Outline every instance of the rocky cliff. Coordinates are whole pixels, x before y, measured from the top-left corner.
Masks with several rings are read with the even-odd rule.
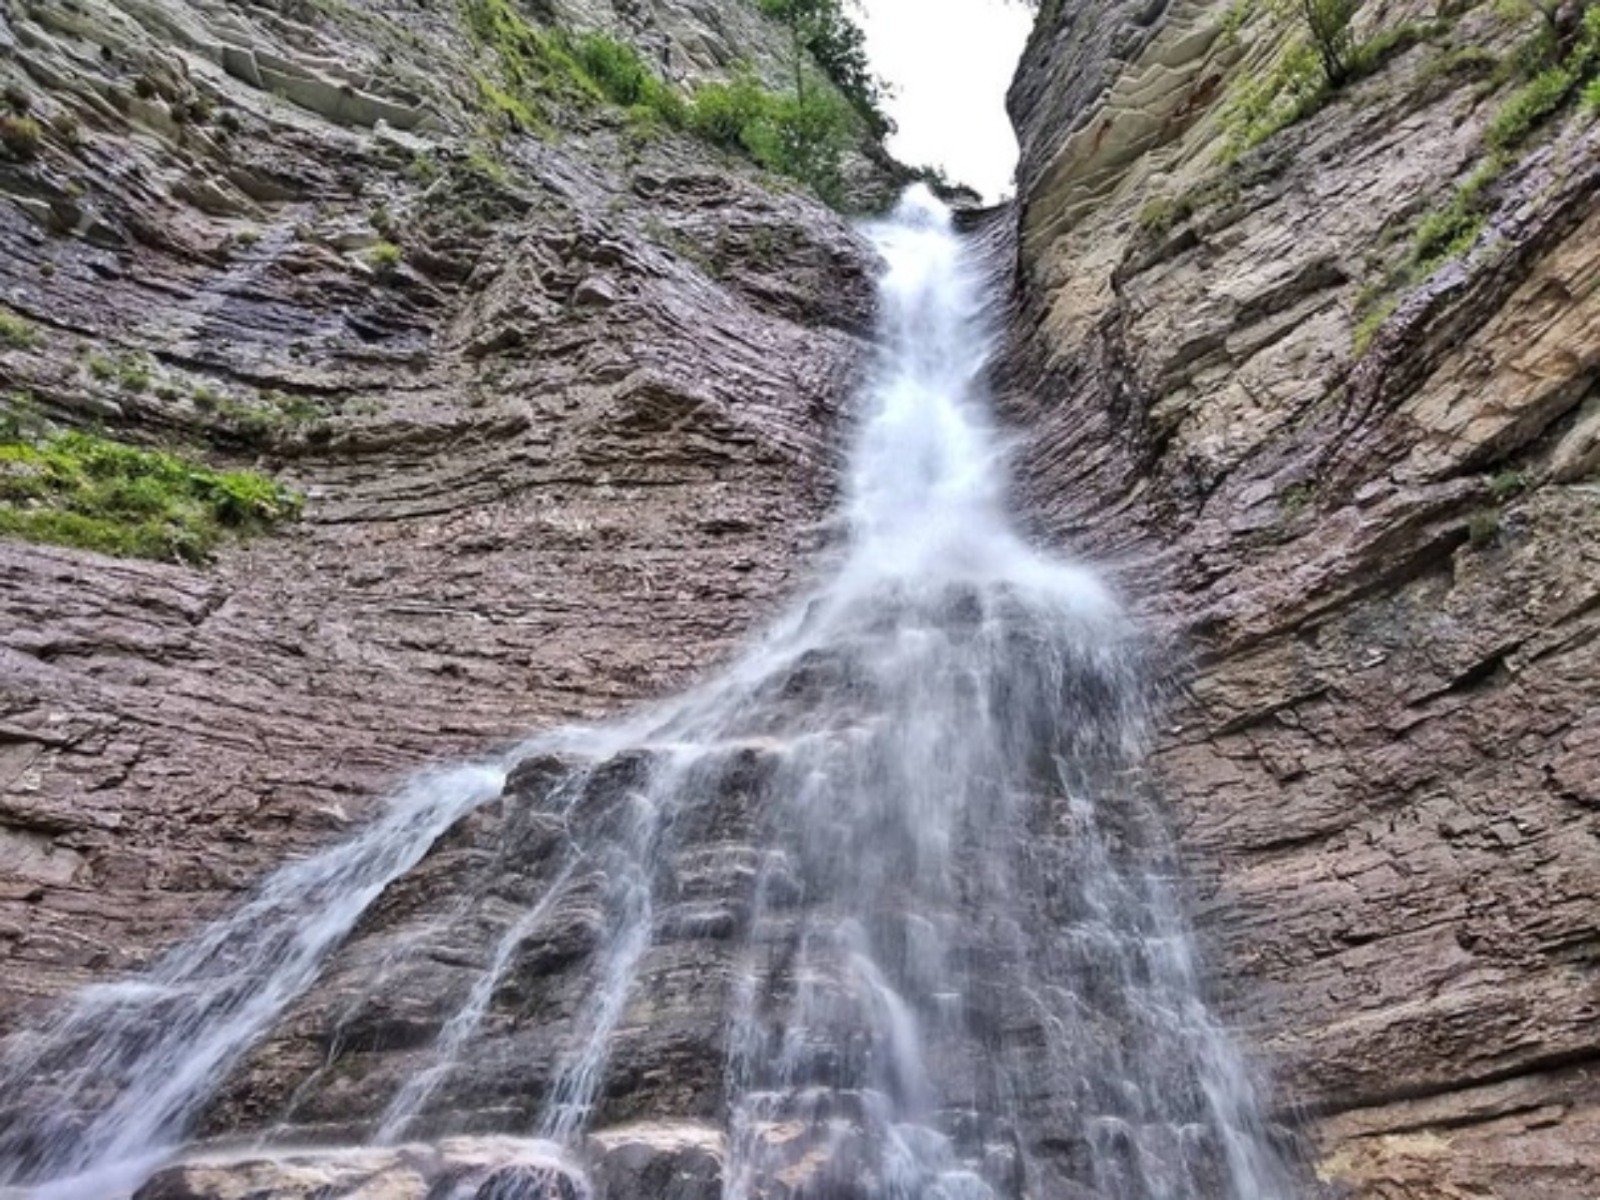
[[[1600,483],[1600,137],[1591,110],[1569,98],[1527,123],[1529,76],[1586,55],[1574,34],[1556,48],[1538,16],[1482,6],[1360,5],[1353,28],[1360,69],[1334,90],[1304,70],[1305,27],[1289,5],[1174,3],[1047,4],[1010,98],[1024,146],[1016,220],[1018,271],[1006,411],[1024,429],[1025,497],[1042,533],[1106,561],[1189,663],[1158,761],[1198,882],[1197,910],[1230,1008],[1272,1059],[1283,1100],[1306,1112],[1318,1147],[1315,1171],[1337,1194],[1392,1197],[1579,1197],[1599,1188],[1600,861],[1595,808],[1600,801]]]
[[[34,1020],[68,989],[144,963],[287,857],[344,836],[406,770],[673,688],[714,660],[794,586],[826,536],[839,422],[870,320],[871,255],[843,219],[790,183],[577,87],[533,112],[467,5],[35,1],[0,17],[0,64],[37,130],[0,160],[4,386],[31,415],[270,474],[306,496],[303,519],[190,566],[0,541],[0,1021]],[[1581,102],[1564,97],[1516,131],[1502,115],[1527,86],[1538,17],[1369,3],[1356,15],[1363,67],[1332,91],[1306,75],[1295,16],[1263,4],[1045,3],[1011,100],[1024,151],[1016,206],[987,219],[1017,270],[1000,399],[1022,438],[1020,504],[1042,537],[1096,559],[1185,661],[1159,759],[1223,1006],[1270,1062],[1288,1123],[1305,1122],[1329,1194],[1400,1198],[1588,1196],[1600,1157],[1600,1082],[1594,1078],[1600,878],[1597,690],[1600,293],[1600,138]],[[536,758],[372,910],[347,950],[217,1099],[206,1132],[256,1131],[286,1119],[307,1139],[360,1136],[429,1046],[546,863],[552,831],[528,817],[554,767]],[[715,1052],[704,1044],[726,963],[724,895],[745,867],[691,846],[678,866],[683,901],[625,1026],[594,1155],[622,1195],[716,1195]],[[524,1164],[527,1147],[481,1136],[526,1126],[526,1096],[543,1078],[536,1027],[570,1022],[582,1001],[563,973],[595,936],[583,895],[518,960],[474,1094],[438,1093],[432,1147],[184,1167],[151,1184],[150,1196],[420,1194]],[[782,72],[783,35],[744,4],[534,5],[540,26],[606,30],[672,82]],[[724,800],[706,843],[737,842],[768,765],[757,752],[727,761],[706,787]],[[407,937],[425,952],[381,990],[357,987]],[[595,822],[642,764],[618,761],[592,787]],[[496,872],[495,846],[519,846],[517,871]],[[1545,55],[1578,54],[1572,23]],[[438,912],[465,888],[475,907]]]
[[[17,336],[0,349],[9,404],[32,420],[87,427],[274,475],[306,496],[303,519],[273,536],[226,545],[207,567],[118,559],[45,545],[0,541],[0,945],[0,1013],[7,1024],[62,990],[132,965],[232,900],[270,865],[365,820],[376,796],[414,766],[515,740],[531,728],[660,692],[700,671],[792,585],[830,507],[837,409],[857,368],[871,307],[871,256],[844,220],[795,185],[691,136],[652,126],[594,96],[556,90],[531,132],[503,124],[500,63],[459,7],[151,2],[10,4],[0,25],[8,93],[40,134],[38,144],[0,163],[0,293]],[[605,28],[647,49],[665,78],[715,77],[736,62],[768,62],[784,36],[752,8],[624,5],[542,15],[551,28]]]

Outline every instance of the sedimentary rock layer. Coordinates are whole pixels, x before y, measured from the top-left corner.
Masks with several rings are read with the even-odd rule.
[[[1294,22],[1259,10],[1180,1],[1169,5],[1048,5],[1011,95],[1025,150],[1017,218],[1018,272],[1006,412],[1025,429],[1023,495],[1043,534],[1100,557],[1188,661],[1159,766],[1199,882],[1199,916],[1228,1005],[1272,1059],[1284,1102],[1310,1114],[1324,1179],[1365,1197],[1583,1197],[1596,1189],[1599,870],[1595,807],[1600,801],[1600,512],[1595,431],[1600,339],[1600,136],[1581,110],[1565,109],[1497,166],[1482,228],[1459,255],[1414,265],[1415,231],[1489,155],[1483,131],[1510,92],[1449,65],[1506,53],[1531,31],[1479,9],[1434,24],[1385,63],[1251,149],[1238,153],[1239,95],[1270,74],[1297,35]],[[1361,9],[1361,38],[1431,14]]]

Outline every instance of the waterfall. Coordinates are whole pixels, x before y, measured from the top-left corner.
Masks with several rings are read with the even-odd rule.
[[[1090,571],[1032,548],[1006,517],[1004,449],[984,410],[984,379],[992,342],[982,271],[944,206],[921,187],[869,231],[884,259],[878,359],[864,401],[845,501],[849,535],[840,567],[722,672],[679,697],[604,726],[553,732],[500,762],[420,779],[364,834],[269,877],[254,899],[136,979],[88,989],[47,1027],[15,1040],[0,1070],[0,1093],[31,1098],[0,1122],[0,1182],[32,1181],[47,1195],[88,1198],[134,1182],[173,1150],[229,1070],[315,977],[367,907],[465,813],[500,791],[506,770],[532,754],[578,763],[542,800],[564,830],[539,895],[499,935],[477,982],[442,1029],[428,1061],[372,1119],[377,1141],[413,1133],[475,1037],[520,946],[579,888],[601,927],[583,969],[590,997],[562,1045],[534,1134],[552,1143],[551,1162],[569,1162],[600,1111],[609,1055],[657,931],[672,856],[730,804],[729,762],[738,759],[754,864],[738,906],[736,969],[724,1012],[725,1200],[777,1196],[874,1200],[1009,1200],[1077,1195],[1115,1200],[1278,1200],[1293,1193],[1242,1060],[1204,1001],[1152,786],[1141,769],[1152,715],[1138,631]],[[554,1167],[537,1165],[496,1195],[589,1194],[582,1179],[553,1186]],[[641,764],[625,787],[597,792],[595,765],[627,756]]]

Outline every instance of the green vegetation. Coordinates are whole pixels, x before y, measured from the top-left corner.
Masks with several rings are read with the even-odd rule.
[[[92,377],[99,382],[115,382],[122,390],[142,392],[149,388],[153,380],[153,369],[149,357],[138,353],[125,353],[114,359],[98,352],[90,352],[84,361]]]
[[[1356,50],[1351,22],[1357,7],[1357,0],[1299,0],[1300,8],[1326,83],[1334,89],[1351,79],[1355,66]]]
[[[150,361],[143,355],[125,355],[118,361],[117,372],[117,380],[120,387],[126,391],[142,392],[149,388],[152,378],[152,371]]]
[[[672,127],[683,124],[687,106],[684,97],[656,74],[632,46],[602,34],[591,33],[572,38],[562,39],[582,78],[612,104],[629,109],[641,109],[658,117]]]
[[[1577,78],[1573,72],[1561,66],[1547,68],[1518,90],[1497,110],[1485,133],[1486,143],[1497,149],[1509,149],[1521,144],[1541,121],[1562,105],[1575,88]]]
[[[1443,264],[1466,253],[1477,242],[1491,211],[1490,191],[1507,164],[1506,157],[1496,154],[1483,161],[1457,188],[1443,207],[1424,213],[1412,230],[1405,259],[1362,290],[1354,305],[1358,318],[1351,337],[1355,355],[1363,354],[1382,325],[1399,306],[1401,292],[1427,278]]]
[[[1416,76],[1418,85],[1428,85],[1438,80],[1463,76],[1492,76],[1502,65],[1501,58],[1486,48],[1474,45],[1454,47],[1438,55],[1423,66]]]
[[[1315,486],[1309,482],[1301,482],[1292,485],[1285,489],[1280,498],[1280,510],[1285,518],[1291,519],[1306,510],[1315,497]]]
[[[1224,16],[1221,28],[1220,39],[1224,45],[1231,45],[1237,42],[1239,34],[1253,15],[1256,7],[1255,0],[1232,0]]]
[[[1467,532],[1469,540],[1472,544],[1482,546],[1495,540],[1501,530],[1500,515],[1495,509],[1482,509],[1471,514],[1467,522]]]
[[[21,316],[5,309],[0,309],[0,345],[11,348],[26,348],[36,345],[39,339],[37,331],[31,323]]]
[[[1465,253],[1475,244],[1490,214],[1492,186],[1512,163],[1512,152],[1524,144],[1535,130],[1573,96],[1581,83],[1600,70],[1600,6],[1591,5],[1586,11],[1573,47],[1563,62],[1540,69],[1496,110],[1486,129],[1485,140],[1491,151],[1455,190],[1443,206],[1423,214],[1413,230],[1406,270],[1393,284],[1401,287],[1425,277],[1444,263]],[[1554,45],[1554,41],[1541,35],[1541,44]],[[1599,81],[1591,79],[1588,86],[1594,88]]]
[[[51,119],[50,126],[65,145],[73,147],[81,146],[84,139],[81,125],[74,113],[63,111]]]
[[[765,169],[803,182],[829,203],[841,202],[842,157],[857,136],[857,121],[847,102],[835,91],[816,88],[792,95],[771,92],[750,76],[741,76],[729,82],[704,85],[696,92],[688,127],[705,140],[726,149],[743,152]]]
[[[241,399],[221,392],[206,384],[197,384],[191,389],[190,396],[196,411],[216,417],[216,423],[207,431],[212,438],[221,443],[241,443],[248,446],[267,446],[284,434],[304,428],[314,438],[327,426],[320,424],[327,414],[322,405],[310,397],[286,393],[278,390],[267,390],[249,399]]]
[[[45,436],[25,436],[16,420],[0,426],[0,534],[88,549],[121,556],[204,562],[227,533],[259,532],[299,515],[302,499],[272,480],[251,471],[218,472],[168,452],[144,449],[87,432],[63,432]]]
[[[1378,331],[1398,307],[1399,297],[1392,295],[1382,295],[1365,305],[1358,302],[1357,307],[1358,312],[1365,310],[1352,332],[1352,344],[1354,353],[1358,356],[1365,353]]]
[[[871,71],[863,32],[850,17],[842,0],[760,0],[761,10],[782,22],[791,33],[791,62],[797,99],[805,100],[807,58],[817,66],[862,119],[875,137],[881,138],[893,132],[893,124],[883,112],[884,85]]]
[[[1159,195],[1146,202],[1135,216],[1136,224],[1142,232],[1155,236],[1163,235],[1171,228],[1209,206],[1231,204],[1239,198],[1241,189],[1236,179],[1229,174],[1219,173],[1178,195]]]
[[[42,140],[42,132],[39,123],[31,117],[20,115],[0,115],[0,146],[8,157],[17,161],[28,161],[36,156]]]
[[[1293,41],[1262,78],[1247,83],[1224,111],[1225,159],[1231,161],[1320,109],[1339,89],[1380,69],[1389,59],[1430,36],[1433,27],[1409,22],[1380,31],[1362,43],[1355,43],[1347,25],[1355,6],[1348,0],[1303,0],[1302,7],[1310,37]]]
[[[381,240],[370,246],[365,255],[365,261],[372,269],[382,275],[391,273],[399,266],[403,259],[403,252],[399,246],[387,240]]]
[[[37,437],[48,429],[48,425],[40,413],[32,395],[26,392],[16,392],[0,397],[0,442]]]
[[[1224,111],[1224,159],[1230,162],[1264,142],[1281,130],[1301,120],[1322,106],[1330,92],[1321,60],[1311,45],[1302,40],[1294,42],[1261,78],[1247,82]]]
[[[1437,26],[1413,22],[1406,22],[1379,31],[1370,38],[1358,44],[1352,52],[1346,83],[1374,74],[1395,56],[1435,35]]]
[[[1587,105],[1600,104],[1600,4],[1590,3],[1585,7],[1581,21],[1564,56],[1555,62],[1562,44],[1552,11],[1539,7],[1547,23],[1527,44],[1520,61],[1524,69],[1535,74],[1509,97],[1496,112],[1486,131],[1486,141],[1494,150],[1507,151],[1522,145],[1537,127],[1579,93]]]
[[[414,181],[425,186],[433,182],[441,176],[442,170],[436,157],[428,150],[418,150],[413,155],[406,171]]]
[[[784,0],[783,14],[793,13],[798,46],[849,83],[846,89],[830,79],[814,78],[797,58],[793,93],[774,92],[748,73],[726,82],[705,84],[686,94],[665,81],[632,46],[600,33],[581,34],[541,30],[529,23],[509,0],[462,0],[470,30],[498,59],[503,85],[479,73],[474,77],[485,111],[503,128],[536,133],[546,128],[559,100],[608,103],[627,110],[637,129],[646,131],[655,124],[695,134],[720,147],[746,155],[766,169],[801,181],[833,204],[841,200],[843,155],[865,130],[880,131],[888,127],[875,113],[877,87],[865,74],[865,57],[852,67],[849,35],[840,32],[838,6],[818,0]]]
[[[1410,260],[1415,276],[1421,278],[1442,263],[1466,252],[1476,241],[1487,219],[1489,189],[1506,167],[1506,159],[1497,153],[1480,163],[1452,195],[1444,207],[1426,213],[1417,224],[1411,240]]]
[[[1191,214],[1191,209],[1184,199],[1167,196],[1157,196],[1146,202],[1136,215],[1136,224],[1141,230],[1156,234],[1163,233]]]
[[[1497,473],[1488,480],[1488,489],[1493,499],[1498,503],[1502,503],[1525,491],[1531,482],[1526,472],[1514,469],[1507,469]]]
[[[474,145],[469,150],[464,166],[464,173],[469,177],[475,177],[501,187],[509,186],[510,176],[505,165],[488,150],[481,146]]]

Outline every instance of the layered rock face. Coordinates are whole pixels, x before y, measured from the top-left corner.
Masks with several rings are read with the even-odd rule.
[[[7,382],[54,419],[194,445],[221,463],[255,463],[306,491],[306,520],[197,569],[0,543],[0,1024],[34,1022],[70,988],[142,965],[286,858],[345,836],[407,770],[672,689],[713,661],[798,582],[832,508],[840,404],[860,370],[872,255],[834,213],[696,142],[640,132],[605,107],[573,107],[558,137],[483,141],[474,72],[493,68],[452,5],[40,2],[0,14],[0,49],[48,133],[35,156],[0,163],[0,295],[40,336],[0,352]],[[1480,9],[1431,30],[1305,116],[1235,156],[1243,90],[1273,73],[1293,26],[1247,5],[1046,4],[1012,97],[1024,151],[1017,207],[989,220],[1018,273],[1001,401],[1021,440],[1019,502],[1043,538],[1094,556],[1188,662],[1158,755],[1162,792],[1179,825],[1221,1005],[1270,1062],[1286,1114],[1303,1114],[1328,1193],[1392,1199],[1588,1197],[1600,1186],[1596,926],[1600,926],[1597,413],[1600,137],[1577,111],[1563,110],[1499,168],[1472,244],[1396,283],[1413,231],[1484,160],[1483,132],[1507,94],[1462,48],[1508,49],[1523,32]],[[539,814],[563,761],[534,757],[380,899],[321,981],[242,1065],[202,1121],[202,1133],[362,1139],[419,1070],[570,834]],[[711,807],[670,864],[675,901],[623,1024],[587,1158],[607,1194],[709,1199],[723,1186],[721,1036],[751,823],[772,765],[756,744],[716,764]],[[488,1135],[528,1129],[551,1069],[549,1036],[584,1017],[577,967],[596,940],[595,899],[578,889],[487,1000],[493,1039],[417,1103],[431,1145],[253,1157],[237,1151],[172,1168],[146,1185],[145,1197],[500,1194],[555,1169],[548,1145]],[[747,6],[661,3],[549,6],[545,19],[619,32],[674,78],[715,76],[741,61],[780,74],[783,36]],[[627,756],[599,767],[579,811],[602,827],[650,764]],[[1405,4],[1358,14],[1362,36],[1435,15]],[[977,1132],[962,1149],[1004,1185],[1009,1161]],[[116,366],[144,353],[148,383],[131,387]],[[1017,997],[991,996],[995,1026]]]
[[[1227,1006],[1273,1061],[1283,1103],[1308,1113],[1320,1176],[1336,1194],[1391,1197],[1587,1197],[1600,1186],[1600,1079],[1597,1075],[1600,761],[1600,549],[1596,372],[1600,357],[1600,139],[1589,115],[1571,106],[1496,158],[1486,134],[1512,89],[1485,73],[1536,27],[1476,8],[1441,20],[1416,5],[1361,6],[1357,40],[1407,27],[1391,57],[1255,145],[1243,134],[1251,100],[1298,37],[1296,21],[1251,6],[1178,2],[1047,6],[1010,97],[1024,147],[1017,218],[1018,280],[1005,409],[1025,429],[1023,494],[1040,532],[1099,557],[1190,663],[1158,762],[1198,882],[1197,910]],[[1419,255],[1423,226],[1483,168],[1482,220],[1449,254]]]
[[[190,446],[220,463],[255,463],[307,495],[306,519],[282,535],[231,548],[205,570],[8,542],[0,545],[0,947],[0,1021],[9,1026],[85,981],[138,965],[288,856],[343,835],[399,777],[422,763],[510,743],[530,728],[661,692],[702,670],[789,589],[830,508],[837,408],[857,370],[871,306],[872,255],[843,220],[794,189],[684,136],[636,132],[618,110],[573,104],[560,136],[484,139],[474,74],[495,69],[453,5],[393,18],[380,7],[168,3],[14,5],[1,20],[7,76],[47,135],[31,159],[0,163],[0,296],[33,325],[31,344],[0,351],[9,389],[59,421]],[[689,9],[664,4],[638,40],[662,43],[663,69],[715,73],[720,62],[762,58],[782,36],[753,13],[708,26]],[[373,253],[383,237],[401,247],[398,263]]]

